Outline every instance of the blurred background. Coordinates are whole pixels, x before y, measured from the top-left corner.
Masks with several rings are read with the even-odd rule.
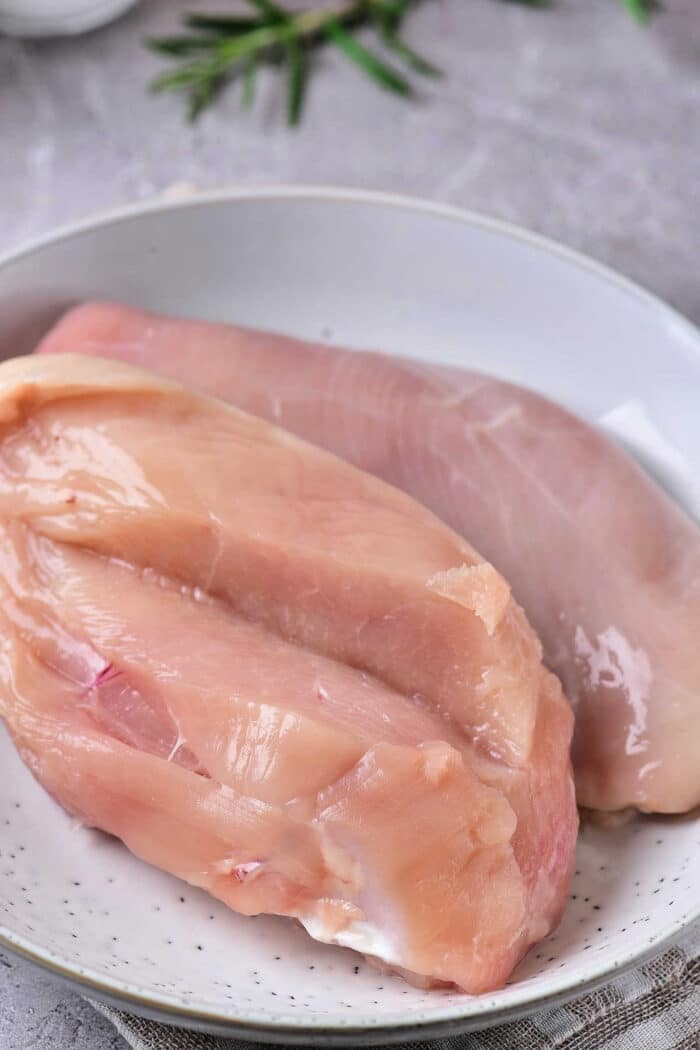
[[[669,0],[641,26],[621,0],[559,0],[548,9],[505,0],[422,0],[405,17],[403,36],[445,72],[441,79],[413,77],[416,95],[406,100],[382,89],[334,48],[322,48],[312,56],[304,114],[297,128],[285,124],[285,76],[275,69],[261,69],[254,106],[243,109],[240,84],[225,90],[194,126],[187,123],[181,96],[148,94],[148,81],[171,65],[143,47],[143,37],[173,35],[184,11],[227,12],[242,8],[231,0],[143,0],[111,25],[77,38],[22,41],[0,36],[0,251],[7,251],[54,227],[123,203],[221,186],[278,183],[338,184],[414,194],[484,212],[524,225],[587,252],[648,286],[700,322],[700,287],[697,252],[700,241],[700,3],[696,0]],[[0,0],[1,9],[33,6],[34,0]],[[296,0],[286,6],[314,7],[313,0]]]

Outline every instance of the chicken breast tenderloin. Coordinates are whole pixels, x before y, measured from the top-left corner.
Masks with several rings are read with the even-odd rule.
[[[375,354],[350,352],[228,326],[164,318],[114,305],[94,303],[73,310],[45,339],[42,350],[73,349],[137,362],[268,418],[409,492],[466,537],[506,576],[543,642],[545,661],[560,677],[577,714],[573,753],[579,802],[594,809],[684,812],[700,804],[700,530],[632,459],[598,431],[537,394],[484,376]]]
[[[118,836],[135,854],[211,892],[239,912],[293,915],[319,940],[348,945],[423,983],[446,982],[476,993],[502,985],[525,950],[552,929],[563,908],[571,875],[577,822],[569,756],[572,719],[558,680],[541,665],[539,643],[501,576],[462,539],[408,496],[261,420],[127,365],[87,357],[54,355],[19,359],[0,365],[0,710],[28,767],[52,795],[80,820]]]

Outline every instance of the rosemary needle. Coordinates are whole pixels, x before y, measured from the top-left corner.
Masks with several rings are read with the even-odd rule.
[[[365,47],[337,21],[331,20],[325,26],[325,32],[329,39],[353,62],[384,87],[400,95],[409,95],[412,91],[410,84],[401,74],[395,71],[372,52]]]
[[[289,125],[296,125],[299,121],[301,114],[306,78],[306,61],[302,47],[298,40],[294,39],[287,44],[288,58],[288,99],[287,112]]]

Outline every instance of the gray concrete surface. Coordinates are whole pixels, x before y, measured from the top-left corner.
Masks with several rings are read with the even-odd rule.
[[[93,1007],[78,995],[67,991],[63,984],[26,963],[0,949],[0,1049],[5,1050],[121,1050],[126,1050],[126,1044],[109,1022],[96,1012]]]
[[[148,0],[114,26],[79,40],[24,44],[0,39],[0,254],[56,226],[111,206],[189,187],[290,182],[338,184],[400,191],[466,206],[521,223],[589,253],[647,285],[700,324],[700,0],[668,0],[650,28],[640,29],[625,13],[619,0],[560,0],[555,11],[540,12],[492,0],[427,0],[411,19],[407,33],[447,71],[444,81],[424,84],[418,99],[408,104],[380,92],[335,54],[323,54],[315,64],[305,121],[299,130],[284,127],[282,86],[273,73],[263,75],[256,109],[241,113],[234,90],[193,129],[184,123],[178,99],[147,97],[144,84],[162,64],[138,44],[144,33],[172,30],[178,9],[223,9],[223,1]],[[22,962],[0,955],[0,1050],[110,1050],[124,1044],[79,998]]]

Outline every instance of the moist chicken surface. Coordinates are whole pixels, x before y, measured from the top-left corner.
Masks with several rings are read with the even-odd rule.
[[[577,823],[568,750],[573,720],[557,679],[542,667],[540,645],[502,577],[457,534],[404,493],[259,419],[128,365],[77,355],[36,355],[0,365],[0,710],[28,767],[51,794],[82,821],[118,836],[137,855],[207,890],[244,914],[266,912],[297,917],[316,938],[355,947],[419,982],[448,982],[475,993],[502,985],[525,950],[556,924],[568,893]]]

